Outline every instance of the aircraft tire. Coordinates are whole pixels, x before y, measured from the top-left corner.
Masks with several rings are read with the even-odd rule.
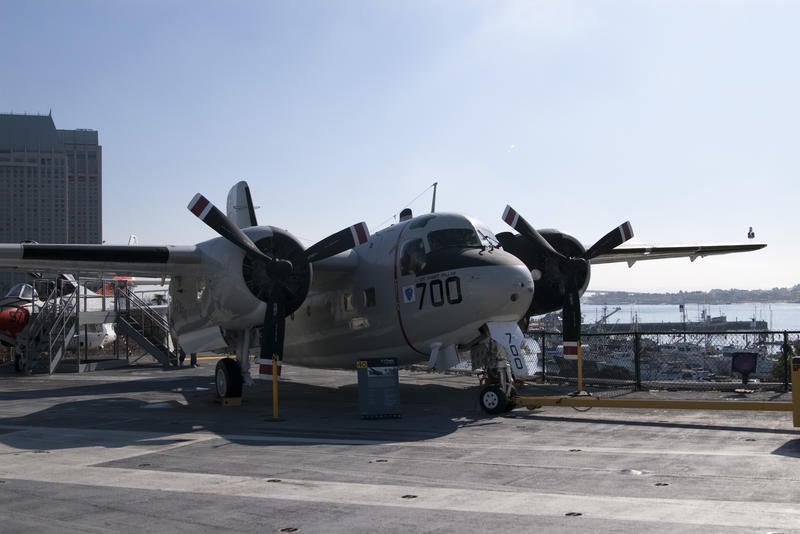
[[[496,414],[504,412],[508,404],[505,393],[497,386],[491,385],[481,389],[480,396],[479,398],[481,407],[486,413],[492,414]]]
[[[215,383],[217,391],[217,395],[221,398],[234,398],[241,397],[242,393],[242,382],[241,372],[236,361],[230,358],[224,358],[218,361],[215,372]]]
[[[31,361],[20,354],[15,354],[15,358],[14,363],[15,371],[24,375],[31,375],[33,370],[33,366]]]

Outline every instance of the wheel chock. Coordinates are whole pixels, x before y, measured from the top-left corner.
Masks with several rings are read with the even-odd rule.
[[[242,397],[228,397],[222,398],[215,394],[211,394],[211,400],[223,406],[241,406],[242,402]]]

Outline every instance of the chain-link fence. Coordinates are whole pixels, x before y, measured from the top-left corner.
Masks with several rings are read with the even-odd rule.
[[[585,384],[624,387],[635,389],[719,390],[742,388],[744,383],[750,389],[788,391],[790,379],[788,362],[793,354],[795,346],[800,346],[800,331],[743,331],[722,333],[716,332],[635,332],[623,334],[583,334],[582,339],[582,376]],[[544,383],[552,383],[577,380],[577,361],[563,356],[562,334],[551,332],[532,332],[527,335],[543,350],[538,357],[544,359]]]

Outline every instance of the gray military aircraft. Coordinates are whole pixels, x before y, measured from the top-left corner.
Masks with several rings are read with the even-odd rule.
[[[536,230],[508,205],[502,219],[519,233],[493,234],[485,225],[468,216],[451,213],[431,213],[413,217],[407,211],[396,224],[370,235],[364,222],[346,228],[305,249],[289,232],[272,226],[258,226],[248,185],[240,181],[229,191],[226,215],[198,193],[188,205],[189,210],[221,236],[192,246],[141,246],[0,244],[0,269],[72,272],[89,274],[169,277],[171,334],[187,353],[230,347],[238,358],[220,360],[215,371],[216,388],[220,397],[241,397],[243,384],[251,384],[250,351],[260,346],[259,377],[271,374],[273,355],[299,365],[328,368],[352,368],[360,359],[394,357],[403,365],[427,360],[430,367],[442,371],[467,358],[484,370],[480,398],[482,409],[494,414],[509,408],[515,377],[530,376],[538,370],[531,355],[537,350],[521,334],[529,316],[563,309],[565,354],[577,353],[580,346],[580,297],[589,283],[591,264],[686,256],[692,257],[756,250],[766,245],[757,244],[663,247],[618,247],[634,235],[627,221],[587,249],[576,238],[556,230]]]

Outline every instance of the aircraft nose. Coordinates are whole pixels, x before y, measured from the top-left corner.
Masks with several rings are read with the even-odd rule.
[[[530,272],[524,264],[514,256],[506,252],[495,250],[487,260],[488,268],[482,269],[479,275],[473,280],[477,283],[473,287],[479,297],[476,301],[481,302],[481,307],[489,312],[490,316],[489,320],[498,322],[507,321],[519,321],[527,312],[533,299],[534,283]]]
[[[534,283],[530,271],[523,265],[507,266],[505,269],[508,282],[506,292],[508,296],[509,306],[517,312],[520,318],[528,310],[532,301],[534,292]]]
[[[0,330],[8,333],[13,337],[24,329],[27,324],[29,317],[29,313],[27,309],[19,307],[11,307],[0,311]]]

